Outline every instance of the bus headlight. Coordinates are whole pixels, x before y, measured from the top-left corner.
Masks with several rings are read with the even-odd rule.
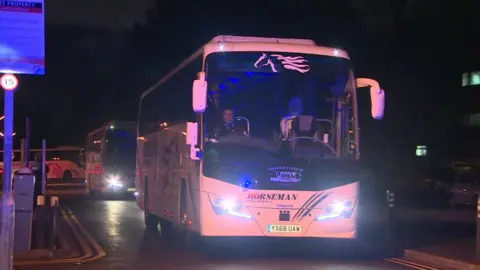
[[[336,218],[340,217],[349,218],[352,214],[355,207],[356,202],[356,198],[352,198],[342,202],[338,202],[330,204],[317,218],[317,220],[324,220]]]
[[[250,219],[252,218],[247,209],[239,202],[235,198],[230,198],[218,197],[212,194],[209,194],[209,199],[213,209],[217,215],[228,215],[237,217],[242,218]]]
[[[120,179],[118,175],[110,175],[107,179],[108,186],[109,185],[115,187],[123,187],[123,184],[118,180]]]
[[[343,212],[347,207],[345,203],[335,203],[331,205],[330,206],[330,212],[332,213],[339,214]]]

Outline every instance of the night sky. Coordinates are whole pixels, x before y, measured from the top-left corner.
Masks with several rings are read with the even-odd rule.
[[[145,13],[153,4],[154,0],[89,0],[75,1],[53,0],[46,0],[46,8],[48,13],[47,22],[51,24],[74,26],[90,27],[115,31],[120,31],[124,29],[132,29],[134,22],[145,23]]]
[[[387,93],[387,105],[386,116],[382,123],[368,123],[362,129],[362,135],[381,141],[390,148],[402,148],[403,144],[422,144],[439,137],[455,123],[456,99],[461,88],[461,72],[480,67],[478,10],[480,10],[480,1],[388,0],[343,0],[327,1],[287,0],[205,1],[105,0],[73,1],[49,0],[47,7],[47,75],[43,77],[21,76],[21,86],[16,95],[16,129],[20,138],[24,133],[24,116],[31,116],[33,123],[33,145],[43,137],[53,146],[57,144],[82,145],[88,132],[111,119],[136,119],[138,97],[146,89],[212,37],[219,34],[300,38],[314,39],[319,44],[346,49],[354,62],[357,77],[370,77],[378,80]]]

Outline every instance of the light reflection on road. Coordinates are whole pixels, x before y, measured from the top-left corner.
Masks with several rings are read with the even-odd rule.
[[[277,270],[294,268],[309,269],[363,269],[367,270],[382,269],[406,269],[404,267],[384,262],[383,257],[393,256],[389,254],[375,254],[371,252],[348,249],[344,251],[336,250],[337,255],[333,256],[317,253],[314,257],[304,258],[300,256],[277,256],[270,255],[239,258],[229,258],[232,256],[212,256],[203,252],[194,252],[184,249],[181,244],[167,242],[157,233],[153,233],[145,230],[142,211],[138,208],[135,201],[107,200],[96,200],[84,199],[82,200],[69,200],[67,204],[86,228],[105,249],[108,255],[103,259],[74,269],[79,270],[130,269],[160,269],[171,270],[195,269],[202,270],[221,269],[264,270],[273,269]],[[234,252],[235,257],[242,256]],[[63,268],[59,270],[70,270],[70,268]],[[364,252],[365,256],[359,254]]]
[[[107,201],[106,204],[106,208],[107,222],[105,222],[106,229],[108,233],[108,235],[113,239],[111,240],[117,242],[119,241],[118,237],[120,236],[119,234],[120,220],[120,216],[125,208],[125,202],[117,201]]]

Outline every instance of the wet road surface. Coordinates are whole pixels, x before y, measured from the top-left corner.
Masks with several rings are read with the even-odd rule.
[[[271,270],[292,269],[363,269],[367,270],[380,269],[413,269],[386,261],[383,259],[402,254],[379,245],[356,247],[340,245],[318,248],[301,244],[295,247],[285,247],[271,251],[272,247],[242,248],[229,248],[228,250],[203,252],[199,251],[189,251],[180,244],[168,242],[157,233],[145,230],[143,219],[143,214],[132,200],[93,200],[85,196],[61,199],[63,206],[68,206],[84,226],[108,253],[107,257],[93,262],[71,265],[19,266],[14,269],[57,270],[65,270],[76,269],[80,270],[131,269],[165,269],[180,270],[187,269],[210,270],[214,269],[223,270]]]
[[[61,205],[70,209],[85,228],[105,250],[108,254],[104,259],[82,264],[18,266],[14,269],[37,270],[93,270],[116,269],[123,270],[150,269],[181,270],[185,269],[212,270],[276,270],[297,268],[302,269],[363,269],[367,270],[380,269],[435,269],[422,266],[410,267],[384,260],[390,258],[401,257],[404,248],[426,245],[430,243],[446,242],[450,239],[468,236],[469,233],[474,233],[474,212],[454,210],[419,210],[399,211],[397,220],[411,222],[407,224],[398,224],[395,244],[379,241],[384,235],[384,227],[370,226],[382,221],[385,216],[380,207],[364,209],[359,221],[364,228],[360,234],[361,240],[354,245],[333,243],[316,247],[302,243],[294,247],[271,248],[272,246],[241,247],[204,251],[189,251],[179,243],[165,241],[158,233],[145,230],[142,211],[140,211],[133,200],[107,200],[91,199],[78,182],[65,185],[50,186],[48,193],[61,196]],[[413,221],[428,220],[427,225],[418,226]]]

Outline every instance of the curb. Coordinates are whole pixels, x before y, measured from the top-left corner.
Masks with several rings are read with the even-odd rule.
[[[69,243],[75,240],[70,238],[70,242],[66,239],[65,235],[59,233],[58,239],[61,248],[55,250],[47,249],[33,249],[29,251],[23,252],[18,252],[14,253],[14,261],[22,263],[27,262],[38,260],[55,260],[64,258],[75,258],[81,256],[79,250],[75,248],[71,248]],[[64,226],[70,226],[62,215],[63,222],[65,222]],[[62,229],[63,232],[66,229]],[[69,238],[73,237],[68,237]]]
[[[408,249],[404,251],[404,257],[408,260],[419,262],[429,265],[436,266],[440,266],[444,268],[459,270],[480,270],[480,265],[472,262],[463,261],[436,255],[430,254],[431,253],[422,252],[414,250],[408,250]]]
[[[70,229],[73,235],[73,240],[77,242],[80,247],[79,251],[70,248],[70,256],[63,256],[63,258],[53,258],[55,253],[48,250],[39,250],[39,256],[44,255],[48,255],[41,259],[39,258],[27,260],[14,260],[14,266],[49,264],[81,263],[97,260],[106,256],[106,252],[104,250],[90,235],[74,215],[68,207],[60,209],[62,217]]]
[[[54,258],[54,255],[55,251],[46,249],[35,249],[25,252],[20,252],[14,253],[14,260],[17,261],[25,261],[43,259],[50,259]]]

